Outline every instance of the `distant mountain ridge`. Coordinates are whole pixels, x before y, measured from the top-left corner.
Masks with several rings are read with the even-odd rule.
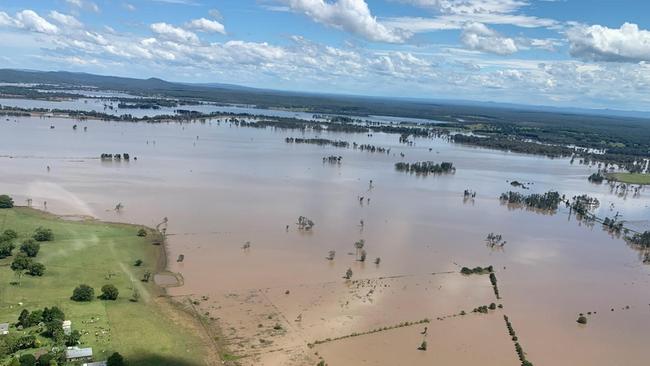
[[[557,114],[604,116],[604,118],[619,117],[648,119],[650,112],[601,109],[595,109],[524,105],[508,103],[459,100],[434,100],[430,99],[375,97],[352,95],[339,95],[263,89],[224,83],[186,83],[172,82],[156,78],[143,79],[61,71],[40,71],[32,70],[0,69],[0,82],[9,83],[38,83],[77,86],[86,86],[137,93],[159,94],[171,97],[201,99],[214,102],[257,105],[261,107],[295,108],[312,111],[316,113],[353,114],[374,114],[397,115],[396,110],[401,117],[438,118],[440,114],[482,114],[487,111],[533,112]]]

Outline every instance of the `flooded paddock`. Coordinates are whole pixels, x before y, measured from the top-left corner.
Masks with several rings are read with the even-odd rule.
[[[596,169],[555,159],[462,146],[439,139],[415,139],[414,147],[399,143],[399,135],[323,133],[241,128],[214,121],[203,124],[156,124],[13,117],[0,121],[0,192],[13,195],[18,205],[30,198],[33,206],[61,214],[92,216],[104,220],[130,222],[154,227],[167,217],[168,270],[182,273],[183,286],[168,289],[169,295],[195,300],[198,312],[207,313],[221,330],[229,349],[244,365],[315,364],[321,356],[329,365],[426,365],[436,360],[442,364],[517,365],[517,356],[502,317],[509,316],[528,359],[536,365],[645,365],[644,341],[650,333],[650,269],[642,263],[639,252],[600,228],[579,222],[562,207],[555,215],[509,208],[498,201],[501,193],[512,190],[528,193],[556,190],[569,197],[585,193],[601,200],[596,215],[612,217],[618,211],[633,229],[648,230],[650,191],[644,189],[638,198],[611,193],[609,186],[590,184],[586,178]],[[285,143],[285,137],[317,137],[391,147],[391,155],[335,147]],[[394,171],[395,162],[453,161],[456,173],[423,177]],[[487,275],[460,276],[459,268],[494,265],[501,298],[496,300]],[[317,341],[425,319],[431,321],[312,345]],[[500,250],[487,248],[484,239],[489,232],[501,233],[508,243]],[[99,160],[101,153],[128,153],[138,160],[116,162]],[[472,314],[471,309],[494,302],[504,307],[485,314]],[[354,242],[364,239],[367,261],[358,262]],[[296,220],[304,215],[316,223],[310,231],[299,230]],[[323,164],[323,156],[342,155],[341,165]],[[417,351],[426,324],[428,351]],[[525,192],[508,184],[513,180],[531,183]],[[587,326],[576,324],[578,313],[590,313]],[[474,199],[462,199],[465,188],[478,192]],[[342,278],[349,267],[353,283]],[[464,311],[470,314],[437,320]],[[331,250],[337,252],[333,260],[325,259]],[[72,130],[73,124],[89,128]]]

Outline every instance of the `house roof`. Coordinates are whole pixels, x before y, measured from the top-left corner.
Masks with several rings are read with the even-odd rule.
[[[93,353],[92,348],[85,348],[71,347],[66,350],[66,358],[71,359],[83,358],[92,357]]]
[[[7,323],[0,323],[0,331],[8,331],[9,329],[9,324]]]

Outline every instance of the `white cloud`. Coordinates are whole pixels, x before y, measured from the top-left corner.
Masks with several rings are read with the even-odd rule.
[[[391,28],[377,21],[376,17],[372,15],[368,6],[364,0],[338,0],[334,2],[327,2],[324,0],[282,0],[294,11],[303,13],[315,21],[335,28],[344,30],[351,33],[359,35],[371,41],[395,43],[402,43],[411,36],[411,33],[399,28]]]
[[[195,19],[191,21],[187,24],[187,27],[198,31],[207,32],[212,32],[226,34],[224,25],[219,22],[215,20],[211,20],[204,18],[199,19]]]
[[[504,24],[527,28],[547,27],[552,28],[559,26],[559,22],[551,19],[522,14],[521,10],[529,5],[527,1],[515,0],[394,0],[404,3],[433,10],[439,14],[434,17],[394,17],[387,20],[386,24],[396,27],[400,27],[413,32],[425,32],[449,29],[461,29],[465,23],[472,22],[487,24]]]
[[[132,12],[137,10],[137,9],[134,4],[128,3],[124,3],[123,6],[125,9]]]
[[[67,3],[72,6],[76,7],[80,9],[84,9],[92,11],[97,13],[101,12],[99,6],[95,3],[90,1],[82,0],[66,0]]]
[[[580,59],[600,61],[623,62],[629,62],[650,61],[650,31],[639,29],[638,25],[630,23],[625,23],[619,28],[610,28],[599,25],[583,26],[585,25],[577,25],[571,28],[567,32],[567,37],[569,41],[571,55]]]
[[[178,42],[199,43],[199,38],[195,33],[182,29],[166,23],[161,22],[159,23],[155,23],[150,26],[151,30],[158,35],[166,39]]]
[[[501,55],[508,55],[517,52],[518,48],[514,39],[503,36],[483,24],[474,22],[466,25],[461,34],[461,42],[469,49]]]
[[[9,27],[14,26],[16,25],[15,20],[6,13],[4,12],[0,12],[0,26]]]
[[[61,25],[66,27],[75,28],[80,28],[84,25],[73,16],[60,13],[56,11],[52,11],[49,13],[49,17]]]
[[[58,27],[50,23],[32,10],[27,9],[19,12],[16,15],[15,21],[17,26],[20,28],[40,33],[49,34],[55,34],[59,32]]]
[[[215,9],[210,9],[208,12],[209,16],[215,19],[221,20],[223,18],[222,15],[219,10]]]

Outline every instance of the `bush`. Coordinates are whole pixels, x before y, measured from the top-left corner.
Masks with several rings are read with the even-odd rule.
[[[53,238],[53,233],[51,229],[47,228],[39,227],[35,230],[33,237],[33,239],[40,242],[47,241],[52,241],[54,237]]]
[[[137,233],[137,236],[141,237],[145,237],[147,236],[147,232],[144,228],[140,228]]]
[[[56,354],[49,353],[41,355],[38,359],[38,361],[37,365],[40,366],[51,366],[52,364],[56,365],[56,362],[57,358]]]
[[[40,249],[40,243],[36,242],[31,239],[27,240],[21,244],[20,249],[21,252],[26,254],[29,257],[36,257]]]
[[[141,266],[143,263],[144,262],[140,259],[137,259],[134,264],[136,266]]]
[[[123,356],[121,355],[117,352],[116,352],[112,354],[112,355],[108,357],[107,362],[107,366],[124,366],[125,362]]]
[[[18,233],[14,230],[10,229],[6,229],[3,233],[4,237],[8,238],[10,240],[16,239],[18,237]]]
[[[15,247],[13,243],[9,241],[0,241],[0,259],[8,257],[12,255],[12,252]]]
[[[81,333],[77,330],[73,330],[69,335],[65,335],[64,339],[65,341],[65,345],[69,347],[75,346],[75,345],[79,344],[81,336]]]
[[[20,366],[34,366],[36,363],[36,359],[34,355],[30,354],[24,354],[19,357],[19,362]]]
[[[47,322],[55,320],[63,321],[65,319],[65,315],[63,311],[59,308],[55,306],[51,307],[53,308],[49,308],[45,307],[43,310],[43,320]]]
[[[10,196],[6,195],[0,195],[0,209],[5,208],[11,208],[14,206],[14,202],[12,198]]]
[[[42,263],[35,262],[30,265],[30,266],[27,273],[32,276],[39,276],[37,277],[43,276],[46,268],[45,267]]]
[[[28,257],[23,253],[19,253],[14,259],[12,263],[11,264],[11,269],[15,271],[26,270],[27,270],[31,267],[32,263],[32,259]]]
[[[101,289],[102,293],[103,294],[99,297],[104,300],[115,300],[118,298],[119,292],[117,288],[114,285],[110,284],[106,284],[108,285],[104,285]]]
[[[91,287],[87,285],[83,284],[81,284],[74,289],[73,294],[71,298],[72,300],[80,302],[86,302],[91,301],[94,297],[94,289]]]
[[[587,324],[587,319],[586,317],[581,315],[581,316],[578,317],[577,322],[577,323],[582,324]]]

